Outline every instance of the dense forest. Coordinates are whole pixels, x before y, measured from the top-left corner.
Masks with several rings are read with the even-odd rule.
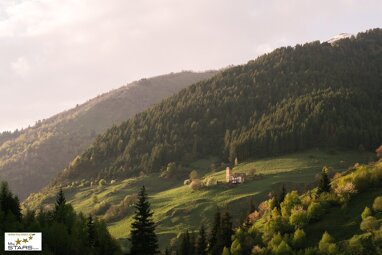
[[[275,50],[243,65],[230,68],[208,80],[202,81],[187,88],[170,98],[118,126],[114,126],[105,133],[99,136],[86,152],[74,159],[66,168],[56,181],[75,180],[86,178],[113,178],[159,171],[170,162],[186,165],[194,160],[216,155],[224,161],[237,159],[241,161],[247,159],[280,154],[318,147],[338,147],[367,150],[375,148],[382,139],[382,72],[382,29],[374,29],[350,38],[337,41],[331,44],[317,41],[293,47],[283,47]]]
[[[71,205],[67,203],[62,190],[58,193],[54,209],[50,210],[27,211],[22,215],[20,204],[18,198],[9,189],[7,183],[2,182],[0,186],[0,246],[2,251],[4,251],[4,232],[42,232],[42,238],[43,250],[40,254],[55,254],[59,255],[72,254],[91,254],[95,255],[108,254],[122,254],[120,247],[116,240],[112,238],[108,231],[104,222],[94,219],[90,216],[86,217],[82,214],[77,214]]]
[[[45,120],[39,121],[33,126],[25,129],[12,132],[0,132],[0,178],[7,180],[13,191],[23,199],[32,192],[36,192],[50,182],[54,176],[66,166],[76,155],[80,154],[95,140],[96,136],[114,125],[119,124],[135,114],[144,110],[165,98],[198,81],[210,78],[218,72],[210,71],[197,73],[188,71],[178,72],[137,81],[99,96],[83,104]]]

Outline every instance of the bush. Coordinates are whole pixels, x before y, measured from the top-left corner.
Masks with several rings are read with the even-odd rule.
[[[195,170],[194,170],[190,172],[189,177],[191,180],[198,179],[198,175],[199,176],[197,171]]]
[[[190,186],[190,188],[194,190],[198,190],[203,187],[203,184],[200,179],[196,179],[192,180],[192,181],[189,186]]]
[[[132,195],[134,196],[125,196],[125,198],[117,205],[112,205],[106,212],[103,218],[107,222],[116,221],[121,219],[126,216],[127,213],[130,208],[137,200],[137,195]]]
[[[319,251],[324,254],[337,254],[337,246],[334,242],[334,239],[326,232],[325,232],[322,237],[322,238],[319,243]]]
[[[106,180],[102,179],[101,179],[98,184],[99,184],[100,187],[102,187],[106,185]]]
[[[291,214],[289,220],[290,224],[294,226],[296,229],[300,229],[304,227],[308,222],[308,215],[306,211],[300,206],[298,206],[293,209],[292,208]]]
[[[376,218],[372,216],[369,216],[362,220],[362,221],[360,225],[360,228],[362,231],[369,232],[373,231],[379,228],[379,224]]]
[[[293,244],[294,248],[299,249],[304,247],[304,243],[306,238],[306,236],[305,232],[301,229],[296,229],[296,230],[293,235]]]
[[[365,208],[361,215],[362,220],[366,219],[367,217],[372,216],[372,212],[369,207],[365,207]]]
[[[378,196],[380,197],[375,198],[373,205],[373,209],[376,211],[382,212],[382,196]]]

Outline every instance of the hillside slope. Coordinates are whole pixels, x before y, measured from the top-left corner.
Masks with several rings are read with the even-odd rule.
[[[154,212],[155,221],[158,222],[157,230],[162,246],[167,245],[170,239],[186,229],[197,230],[201,222],[207,226],[211,225],[212,216],[218,207],[228,209],[235,219],[235,227],[245,217],[250,207],[251,198],[257,204],[267,198],[269,193],[281,190],[283,183],[289,190],[293,188],[303,190],[311,184],[316,181],[316,176],[321,170],[324,165],[332,167],[333,171],[344,171],[357,162],[368,162],[370,158],[374,158],[371,153],[354,151],[342,151],[330,152],[318,150],[312,150],[301,153],[297,153],[251,161],[244,162],[233,168],[233,172],[243,172],[249,175],[252,169],[256,169],[256,173],[260,178],[235,186],[225,185],[225,171],[220,167],[211,172],[210,165],[217,159],[211,158],[191,163],[191,169],[196,169],[201,179],[205,181],[212,178],[222,183],[218,185],[213,185],[197,190],[193,190],[187,185],[183,185],[183,179],[161,177],[156,173],[139,177],[126,179],[102,184],[87,181],[75,182],[63,188],[66,197],[76,210],[88,214],[92,214],[107,221],[110,233],[116,238],[123,239],[128,237],[133,214],[132,202],[141,186],[145,185],[150,197],[150,202]],[[56,194],[58,190],[58,185],[31,196],[25,201],[24,206],[30,209],[37,209],[54,203]]]
[[[222,72],[211,79],[197,83],[150,109],[99,136],[86,152],[79,156],[67,167],[55,182],[59,184],[85,178],[98,179],[124,178],[142,173],[160,172],[171,162],[186,165],[193,161],[212,156],[218,157],[223,161],[233,161],[237,158],[240,162],[249,158],[277,155],[319,147],[339,147],[351,149],[374,149],[382,139],[382,73],[382,29],[374,29],[350,38],[341,40],[334,44],[315,42],[278,49],[244,65],[231,68]]]
[[[77,155],[82,153],[95,138],[98,134],[140,112],[159,102],[163,99],[198,81],[210,78],[218,72],[214,71],[197,73],[185,71],[141,80],[104,94],[72,109],[45,120],[37,122],[35,126],[13,133],[5,132],[0,135],[0,179],[8,181],[12,190],[23,199],[31,192],[36,192],[49,183],[56,174],[60,171]]]

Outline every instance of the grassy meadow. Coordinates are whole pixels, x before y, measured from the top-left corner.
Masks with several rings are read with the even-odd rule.
[[[213,215],[217,209],[228,210],[234,216],[235,224],[246,215],[249,209],[251,197],[257,204],[268,197],[269,192],[281,190],[282,184],[289,190],[294,189],[305,190],[315,181],[317,175],[325,165],[330,167],[335,171],[344,171],[357,162],[367,162],[373,157],[371,153],[355,151],[333,151],[311,150],[305,152],[239,163],[232,171],[250,173],[254,168],[260,177],[238,185],[232,186],[225,184],[225,169],[213,172],[206,170],[215,159],[213,158],[195,162],[192,166],[199,174],[201,178],[213,177],[222,183],[215,186],[202,188],[198,190],[193,190],[188,186],[183,184],[183,180],[169,179],[163,179],[157,174],[122,180],[118,180],[112,184],[107,184],[101,187],[97,185],[93,186],[71,187],[64,190],[67,199],[74,207],[78,211],[88,214],[92,212],[98,203],[106,202],[112,204],[117,204],[126,197],[136,194],[141,186],[145,185],[149,194],[151,205],[154,212],[154,219],[158,223],[157,230],[162,247],[168,243],[170,239],[186,229],[195,230],[203,223],[208,227]],[[124,239],[128,237],[134,208],[130,208],[127,212],[125,217],[120,220],[108,223],[109,230],[114,237]],[[51,196],[42,201],[46,204],[54,202],[54,197]],[[312,231],[320,232],[320,226],[315,226]],[[354,214],[359,215],[359,211],[363,204]],[[327,227],[333,225],[330,221]]]

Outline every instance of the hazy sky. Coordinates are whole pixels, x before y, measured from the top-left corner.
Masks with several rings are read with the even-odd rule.
[[[352,0],[277,0],[107,0],[0,0],[0,131],[24,127],[83,102],[99,94],[121,86],[129,82],[145,77],[184,70],[200,70],[221,68],[231,64],[241,64],[277,47],[315,40],[326,40],[333,36],[343,32],[352,33],[382,26],[382,1]]]

